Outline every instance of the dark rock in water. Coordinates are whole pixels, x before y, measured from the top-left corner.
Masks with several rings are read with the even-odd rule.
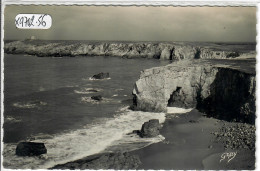
[[[39,156],[39,155],[47,153],[47,150],[44,144],[44,143],[27,142],[20,142],[17,146],[16,151],[16,155],[21,156]]]
[[[132,134],[133,133],[140,134],[140,130],[133,130]]]
[[[105,73],[101,72],[101,73],[95,75],[91,78],[98,79],[102,79],[109,78],[109,73]]]
[[[131,133],[139,135],[141,134],[141,131],[139,130],[133,130],[133,132]]]
[[[97,101],[101,101],[102,100],[102,96],[100,95],[96,95],[98,96],[93,96],[90,98]]]
[[[50,169],[82,169],[80,170],[87,169],[96,169],[94,170],[103,169],[107,169],[122,170],[137,169],[141,162],[138,155],[132,155],[128,153],[107,153],[109,154],[105,154],[90,156],[84,159],[79,160],[71,162],[65,164],[57,165]]]
[[[136,134],[140,136],[141,131],[139,130],[133,130],[132,132],[128,133],[127,134],[127,135]]]
[[[151,119],[153,120],[149,120],[149,121],[144,123],[142,126],[141,130],[140,135],[142,138],[149,138],[157,136],[160,134],[159,131],[161,127],[159,123],[159,120],[157,119]]]

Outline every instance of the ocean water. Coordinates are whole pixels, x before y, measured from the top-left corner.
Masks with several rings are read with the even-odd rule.
[[[50,57],[42,58],[25,55],[13,55],[5,54],[4,63],[4,136],[3,166],[7,168],[30,168],[34,169],[41,168],[47,168],[104,151],[125,151],[143,147],[156,142],[163,140],[162,136],[149,139],[142,139],[137,136],[132,134],[128,135],[132,130],[140,129],[142,124],[150,119],[159,119],[162,124],[165,119],[165,113],[156,113],[133,111],[127,109],[132,103],[132,92],[135,81],[139,78],[141,70],[157,66],[166,65],[170,61],[161,61],[154,59],[125,59],[114,57],[96,57],[54,58]],[[15,155],[15,151],[16,145],[21,141],[45,142],[48,154],[37,157],[19,157]],[[110,78],[103,80],[95,80],[89,79],[95,74],[102,72],[110,72]],[[92,95],[100,95],[105,98],[100,102],[96,102],[90,99]]]

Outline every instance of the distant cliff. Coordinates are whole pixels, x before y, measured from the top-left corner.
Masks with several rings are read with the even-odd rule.
[[[91,42],[76,42],[78,41],[70,42],[63,41],[58,42],[31,40],[25,41],[18,41],[10,42],[5,44],[4,49],[5,53],[16,54],[26,54],[33,55],[41,57],[59,57],[68,56],[72,57],[77,56],[112,56],[128,58],[153,58],[165,60],[173,60],[207,58],[233,58],[241,56],[245,52],[240,52],[236,50],[232,49],[225,49],[225,45],[218,45],[214,44],[213,48],[206,46],[201,46],[195,43],[163,43],[141,42],[133,43],[107,42],[103,43]],[[217,49],[214,47],[218,47]]]
[[[256,109],[255,105],[256,97],[255,93],[256,89],[256,80],[254,66],[255,65],[254,60],[242,61],[229,60],[231,62],[224,63],[228,60],[212,60],[208,60],[184,61],[173,63],[163,67],[157,67],[145,70],[141,73],[140,78],[136,83],[133,91],[134,99],[134,107],[138,110],[149,111],[166,112],[168,107],[196,108],[201,111],[206,113],[211,116],[228,120],[233,120],[250,123],[254,123]]]

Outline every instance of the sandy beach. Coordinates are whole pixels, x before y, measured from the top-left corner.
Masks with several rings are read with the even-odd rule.
[[[155,144],[150,145],[149,147],[138,150],[132,153],[139,155],[142,164],[137,169],[167,169],[165,170],[174,169],[254,169],[254,152],[243,149],[225,149],[223,143],[215,141],[215,137],[212,132],[219,130],[225,122],[227,126],[235,123],[232,123],[212,118],[208,118],[196,110],[194,110],[186,114],[182,114],[168,115],[161,132],[161,134],[165,137],[165,141]],[[237,152],[236,157],[227,163],[227,159],[221,161],[221,155],[226,152]]]

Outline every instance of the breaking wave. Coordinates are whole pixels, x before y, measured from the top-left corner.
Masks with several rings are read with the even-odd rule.
[[[187,113],[191,111],[192,109],[193,111],[193,108],[185,109],[185,108],[171,107],[167,107],[167,114],[176,114]]]
[[[105,118],[101,121],[97,123],[85,126],[84,128],[65,133],[52,136],[46,136],[48,135],[31,137],[29,138],[34,142],[44,142],[47,149],[48,153],[38,157],[20,157],[15,155],[15,149],[17,144],[4,144],[4,149],[3,153],[4,159],[3,163],[4,167],[14,169],[44,169],[52,167],[58,164],[61,164],[72,161],[107,150],[110,151],[133,150],[137,148],[141,148],[150,144],[161,141],[165,138],[161,136],[153,138],[141,138],[133,134],[128,134],[135,130],[140,130],[143,123],[151,119],[159,119],[160,124],[165,121],[165,113],[157,113],[128,110],[128,107],[123,107],[114,116],[114,118]]]
[[[81,102],[84,103],[98,104],[105,103],[113,102],[117,103],[121,101],[116,101],[108,98],[104,98],[103,96],[102,100],[98,101],[99,100],[95,100],[90,97],[81,97]]]

